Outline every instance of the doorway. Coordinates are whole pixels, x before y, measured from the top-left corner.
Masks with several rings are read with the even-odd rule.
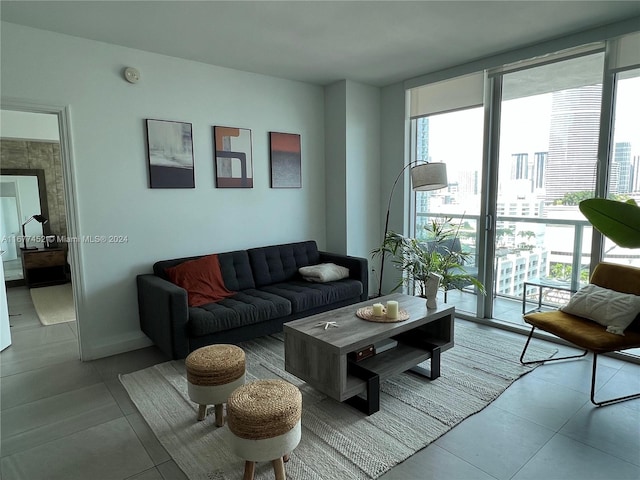
[[[74,214],[69,208],[69,199],[74,197],[69,190],[71,170],[69,164],[68,111],[64,108],[40,106],[2,102],[2,131],[0,137],[2,152],[2,170],[0,174],[0,195],[2,209],[1,244],[6,297],[9,311],[9,322],[13,331],[57,325],[57,329],[70,330],[80,346],[77,309],[78,268],[73,266],[76,253],[73,245],[64,241],[71,236]]]

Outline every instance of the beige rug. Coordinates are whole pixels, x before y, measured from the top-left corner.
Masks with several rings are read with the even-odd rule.
[[[41,323],[44,325],[50,325],[73,321],[75,321],[76,317],[71,282],[64,284],[30,289],[31,298]]]
[[[494,330],[456,324],[455,347],[442,354],[441,377],[433,381],[405,373],[381,383],[381,410],[369,417],[347,405],[336,402],[284,371],[284,348],[282,335],[261,338],[242,344],[247,357],[247,381],[262,378],[281,378],[298,386],[303,394],[302,439],[286,466],[288,480],[303,480],[374,479],[432,442],[469,416],[483,409],[501,394],[515,380],[533,368],[520,365],[518,358],[526,338],[514,338]],[[241,480],[244,462],[234,455],[230,448],[228,427],[216,428],[211,412],[203,422],[196,422],[197,406],[188,399],[184,361],[171,361],[120,377],[134,403],[169,454],[190,480]],[[273,471],[269,462],[257,464],[256,475],[257,480],[273,480]],[[551,357],[557,350],[531,345],[537,358]]]

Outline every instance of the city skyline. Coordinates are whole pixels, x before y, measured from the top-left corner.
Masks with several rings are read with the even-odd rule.
[[[570,206],[555,204],[569,192],[595,191],[602,85],[587,85],[502,101],[498,166],[497,229],[502,233],[496,238],[498,245],[494,267],[496,294],[520,296],[527,275],[541,276],[555,275],[556,271],[568,272],[576,257],[581,269],[587,271],[591,253],[592,229],[575,204]],[[483,162],[484,107],[474,108],[440,114],[417,120],[416,141],[418,160],[441,161],[447,164],[449,188],[416,195],[417,227],[427,223],[427,218],[419,214],[463,215],[472,230],[465,235],[466,248],[475,253],[476,238],[479,228],[478,222],[482,200],[480,186]],[[635,117],[640,109],[640,70],[635,70],[636,77],[621,79],[616,90],[614,125],[611,148],[610,193],[629,194],[640,201],[640,134]],[[640,264],[640,254],[618,247],[605,239],[605,260],[634,264]],[[521,217],[523,221],[503,221],[500,217]],[[574,246],[575,238],[580,238],[580,245]],[[418,238],[425,233],[415,231]]]
[[[417,160],[440,161],[446,163],[450,180],[455,182],[462,173],[475,170],[482,171],[483,141],[483,106],[470,109],[436,115],[421,120],[422,125],[428,124],[428,140],[421,142],[428,145],[428,158],[422,153],[418,142]],[[527,153],[531,159],[538,152],[549,152],[550,143],[553,94],[549,92],[505,101],[502,105],[502,117],[499,154],[501,181],[509,180],[510,164],[505,168],[505,163],[509,163],[513,154]],[[617,99],[615,107],[615,124],[612,147],[619,143],[630,143],[630,160],[640,156],[640,130],[637,126],[636,116],[640,108],[640,70],[636,70],[639,76],[624,79],[618,82]],[[462,139],[459,132],[464,132]],[[611,157],[615,158],[615,150]],[[594,164],[596,151],[593,155]]]

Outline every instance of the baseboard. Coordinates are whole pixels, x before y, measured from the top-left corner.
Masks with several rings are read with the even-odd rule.
[[[104,342],[97,345],[81,345],[81,361],[87,361],[94,360],[148,347],[154,345],[147,336],[141,332],[137,334],[122,335],[117,337],[110,337],[108,342]]]

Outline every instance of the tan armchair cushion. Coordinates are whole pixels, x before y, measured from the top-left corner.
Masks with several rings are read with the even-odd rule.
[[[619,292],[640,295],[640,268],[603,262],[596,266],[592,275],[590,282],[605,288],[611,289]]]
[[[603,353],[634,348],[640,348],[640,318],[636,318],[625,331],[623,336],[607,332],[605,327],[593,321],[558,310],[558,311],[532,313],[524,316],[525,321],[531,325],[553,334],[578,346],[597,353]],[[624,293],[640,295],[640,268],[602,262],[596,267],[591,278],[591,282],[602,287]]]
[[[553,334],[582,348],[599,353],[603,353],[640,347],[640,333],[631,328],[626,329],[624,337],[606,331],[605,327],[593,321],[572,315],[558,310],[558,311],[532,313],[524,316],[525,321],[531,325]]]

